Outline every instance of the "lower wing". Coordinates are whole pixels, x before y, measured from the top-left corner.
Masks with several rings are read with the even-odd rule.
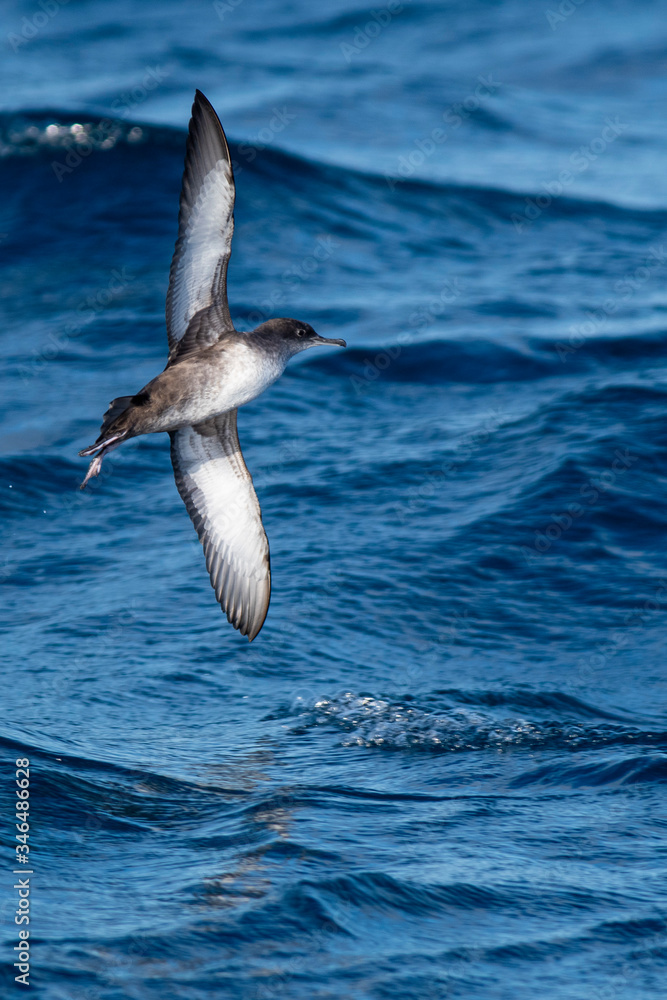
[[[231,624],[252,641],[259,632],[265,620],[270,600],[270,564],[268,543],[262,522],[260,506],[240,448],[237,431],[237,411],[233,410],[218,418],[171,433],[171,456],[177,487],[204,548],[206,563],[217,599]]]

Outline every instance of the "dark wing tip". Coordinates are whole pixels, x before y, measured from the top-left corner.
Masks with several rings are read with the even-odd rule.
[[[218,115],[210,101],[201,91],[197,88],[191,111],[191,117],[189,125],[189,139],[191,144],[196,144],[196,133],[205,133],[207,126],[217,133],[225,153],[233,183],[233,170],[231,157],[226,136]]]
[[[198,89],[196,90],[191,112],[192,117],[194,117],[203,109],[209,112],[217,119],[218,117],[211,103],[205,95]]]
[[[269,568],[266,591],[264,598],[261,602],[255,600],[241,606],[227,606],[223,594],[218,599],[222,610],[226,615],[229,623],[251,642],[255,639],[264,626],[268,612],[271,593],[271,577]]]
[[[263,627],[268,613],[268,601],[259,621],[242,633],[247,635],[249,642],[252,642],[257,636]]]
[[[217,116],[212,104],[203,92],[197,88],[195,91],[195,95],[193,103],[193,109],[199,104],[211,110],[213,114]]]

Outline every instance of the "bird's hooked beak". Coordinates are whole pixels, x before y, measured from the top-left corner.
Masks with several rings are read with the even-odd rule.
[[[324,338],[317,334],[317,339],[314,344],[330,345],[339,346],[344,348],[347,346],[346,341],[342,339],[338,339]]]

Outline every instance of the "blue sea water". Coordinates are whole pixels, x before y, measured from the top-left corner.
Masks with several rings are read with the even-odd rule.
[[[173,2],[6,0],[0,28],[0,323],[2,350],[0,485],[3,507],[2,828],[4,832],[2,996],[18,995],[14,966],[14,760],[31,761],[31,995],[44,1000],[206,1000],[210,998],[368,1000],[640,1000],[663,997],[667,974],[665,641],[667,637],[667,168],[665,4],[655,2],[426,0],[365,7],[356,0]],[[76,453],[93,440],[109,399],[140,388],[165,359],[164,305],[190,105],[197,86],[212,100],[228,133],[237,177],[236,233],[229,277],[231,313],[241,329],[274,315],[294,315],[349,343],[346,352],[307,352],[270,391],[239,413],[240,440],[260,498],[272,553],[273,597],[265,628],[251,646],[230,628],[215,601],[196,536],[174,486],[165,436],[142,438],[115,452],[87,493],[77,490],[87,464]]]

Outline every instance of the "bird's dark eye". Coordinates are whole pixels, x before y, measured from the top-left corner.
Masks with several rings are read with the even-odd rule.
[[[302,337],[306,335],[306,330],[302,328],[299,328],[296,332],[296,336],[298,337]]]

